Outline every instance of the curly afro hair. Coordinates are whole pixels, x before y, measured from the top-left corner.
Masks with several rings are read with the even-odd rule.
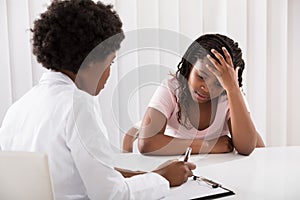
[[[114,39],[104,45],[98,53],[95,61],[100,61],[106,58],[111,53],[119,49],[121,41],[124,39],[124,34],[122,28],[122,23],[116,12],[112,10],[112,5],[105,5],[100,2],[95,3],[91,0],[53,0],[51,4],[44,13],[41,14],[39,19],[34,22],[34,28],[30,30],[33,32],[32,42],[33,48],[33,54],[37,56],[37,61],[43,65],[46,69],[63,70],[68,70],[76,74],[85,59],[94,48],[102,42],[113,36]]]

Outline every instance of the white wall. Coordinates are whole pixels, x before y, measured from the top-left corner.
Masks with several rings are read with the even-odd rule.
[[[300,108],[298,104],[300,97],[298,75],[300,71],[297,67],[299,54],[300,38],[300,27],[298,22],[300,18],[300,1],[296,0],[153,0],[110,0],[105,3],[113,3],[124,24],[124,29],[128,35],[122,46],[116,63],[112,68],[111,77],[100,99],[104,112],[109,114],[104,120],[107,124],[113,140],[118,146],[122,139],[123,133],[135,122],[141,119],[149,99],[156,86],[165,77],[169,70],[174,71],[182,53],[190,42],[202,34],[210,32],[217,32],[225,34],[238,41],[243,50],[246,63],[246,72],[244,76],[245,89],[254,120],[267,145],[271,146],[282,145],[300,145],[300,129],[297,122],[300,117]],[[48,0],[0,0],[0,64],[1,68],[0,79],[0,93],[1,97],[0,110],[0,120],[1,122],[8,107],[34,85],[38,80],[43,70],[36,62],[30,51],[30,28],[37,14],[45,10]],[[167,39],[173,40],[170,52],[161,49],[166,44],[165,36],[159,31],[148,36],[149,40],[144,41],[142,36],[148,31],[141,33],[141,28],[154,28],[158,30],[167,29],[171,31],[172,37]],[[149,45],[144,43],[150,41]],[[130,42],[125,42],[130,38]]]

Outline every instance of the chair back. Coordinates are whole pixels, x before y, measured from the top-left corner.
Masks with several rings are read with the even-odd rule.
[[[55,200],[52,184],[51,177],[48,164],[48,160],[47,155],[43,153],[31,152],[22,152],[4,151],[0,151],[0,199],[7,200]]]

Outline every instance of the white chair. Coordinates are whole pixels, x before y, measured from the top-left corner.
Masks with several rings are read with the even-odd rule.
[[[20,152],[4,151],[0,151],[0,199],[7,200],[55,200],[54,193],[52,187],[52,183],[48,163],[48,159],[46,154],[34,152]]]

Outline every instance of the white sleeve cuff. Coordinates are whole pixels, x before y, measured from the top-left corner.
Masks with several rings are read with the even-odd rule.
[[[134,176],[130,178],[126,178],[126,182],[129,188],[130,192],[130,199],[159,199],[165,196],[169,193],[170,189],[169,182],[163,177],[156,173],[150,172],[145,174]]]

